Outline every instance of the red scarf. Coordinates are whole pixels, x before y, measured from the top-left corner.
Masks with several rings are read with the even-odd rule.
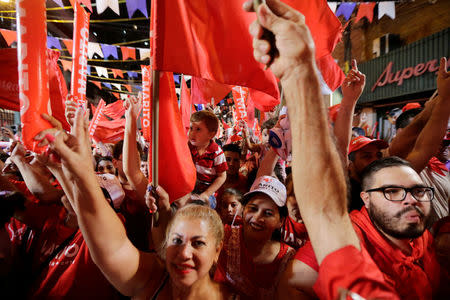
[[[402,251],[387,240],[375,227],[369,217],[367,210],[364,206],[360,211],[355,211],[351,213],[351,218],[356,231],[360,238],[362,244],[367,250],[381,271],[385,276],[385,280],[393,285],[401,299],[431,299],[434,291],[439,287],[439,278],[440,268],[436,260],[432,243],[432,237],[429,231],[425,231],[422,236],[411,241],[410,244],[413,249],[411,255],[406,255]]]

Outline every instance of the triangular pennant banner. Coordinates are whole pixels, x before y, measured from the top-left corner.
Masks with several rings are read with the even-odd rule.
[[[355,21],[355,24],[364,17],[368,19],[369,23],[371,23],[373,19],[374,8],[376,4],[377,3],[371,2],[373,3],[361,3],[358,10]]]
[[[112,89],[111,84],[106,82],[103,82],[103,85],[109,89]]]
[[[111,69],[113,73],[114,78],[115,78],[119,77],[124,78],[122,70],[118,69]]]
[[[88,57],[92,59],[93,55],[96,54],[102,58],[104,57],[103,52],[102,52],[100,44],[98,43],[89,42],[88,47]]]
[[[147,59],[145,58],[150,58],[150,49],[146,49],[140,48],[139,49],[140,60]]]
[[[53,0],[53,2],[54,2],[60,7],[64,7],[64,5],[62,1],[63,0]]]
[[[148,19],[148,13],[147,9],[146,0],[126,0],[126,5],[129,18],[131,19],[134,13],[138,10],[141,11]]]
[[[132,91],[131,85],[124,85],[124,86],[129,92],[133,92]]]
[[[332,12],[335,13],[337,6],[338,3],[336,2],[328,2],[328,4]]]
[[[123,60],[127,60],[129,58],[133,58],[131,59],[136,60],[136,53],[134,48],[125,47],[121,47],[122,54],[122,58]]]
[[[128,71],[127,73],[128,77],[133,78],[138,78],[138,73],[133,71]]]
[[[68,51],[70,55],[72,55],[73,47],[73,41],[68,39],[63,39],[63,42],[67,49],[67,51]]]
[[[98,75],[99,76],[103,76],[107,78],[109,78],[107,69],[103,67],[95,66],[96,71]]]
[[[120,15],[120,10],[118,0],[97,0],[96,3],[97,8],[97,12],[98,14],[102,14],[108,7],[112,9],[117,15]]]
[[[60,40],[56,38],[51,36],[47,36],[47,48],[51,49],[53,47],[57,49],[61,50],[61,46],[59,41]]]
[[[385,15],[389,16],[391,19],[395,19],[396,17],[395,6],[395,2],[393,1],[387,1],[385,2],[379,2],[378,5],[378,19],[380,19]]]
[[[114,92],[112,93],[115,98],[119,99],[120,96],[119,93]]]
[[[92,83],[96,85],[100,90],[101,88],[101,82],[97,81],[91,81]]]
[[[63,67],[63,70],[66,71],[66,70],[71,71],[72,69],[72,61],[64,60],[60,60]]]
[[[344,3],[340,4],[336,12],[336,16],[340,16],[343,15],[346,21],[348,21],[352,14],[355,8],[356,4],[357,3]]]
[[[118,54],[117,47],[112,45],[105,44],[101,44],[101,48],[103,52],[104,56],[105,60],[106,59],[110,56],[111,56],[116,59],[118,59]]]
[[[112,83],[112,87],[113,85],[117,90],[121,91],[121,84]]]
[[[0,32],[3,37],[5,40],[8,46],[11,46],[12,43],[17,41],[17,35],[16,31],[13,31],[4,29],[0,29]]]

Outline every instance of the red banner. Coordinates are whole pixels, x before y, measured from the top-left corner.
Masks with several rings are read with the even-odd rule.
[[[247,122],[247,112],[245,102],[247,98],[249,93],[249,89],[244,87],[236,86],[232,88],[232,92],[235,104],[235,115],[236,121],[238,121],[243,120]]]
[[[104,107],[105,107],[105,103],[103,99],[101,99],[99,103],[91,121],[89,125],[89,134],[91,138],[93,138],[98,124],[101,118],[101,114]]]
[[[142,70],[142,110],[143,114],[141,120],[142,129],[144,138],[147,142],[151,142],[152,137],[151,118],[152,82],[151,66],[141,66]]]
[[[42,152],[45,148],[38,148],[34,137],[43,130],[51,127],[51,125],[41,117],[41,113],[48,113],[49,99],[48,74],[46,55],[47,46],[46,41],[47,36],[46,23],[45,1],[30,1],[20,0],[16,2],[18,34],[18,58],[19,80],[19,93],[22,128],[22,139],[26,148],[35,152]]]
[[[182,76],[180,102],[180,107],[182,122],[186,130],[186,132],[189,130],[190,124],[191,107],[192,107],[191,95],[188,87],[184,78],[184,76]]]
[[[77,1],[74,5],[74,15],[73,48],[73,61],[71,77],[71,93],[73,96],[74,101],[86,108],[86,91],[87,69],[89,30],[89,19],[90,15]]]

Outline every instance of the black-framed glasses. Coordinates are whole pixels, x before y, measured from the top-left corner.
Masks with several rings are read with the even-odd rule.
[[[365,192],[382,192],[387,200],[392,201],[402,201],[405,199],[408,192],[418,201],[423,202],[428,202],[434,199],[434,187],[427,187],[419,186],[408,188],[396,186],[386,186],[388,187],[383,187],[366,190]]]

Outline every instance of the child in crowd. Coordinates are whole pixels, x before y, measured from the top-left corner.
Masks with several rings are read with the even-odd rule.
[[[220,215],[222,220],[224,224],[233,225],[242,225],[242,203],[241,205],[242,194],[237,190],[232,188],[228,188],[223,192],[220,204]]]
[[[192,158],[197,170],[197,181],[193,192],[199,195],[200,199],[210,204],[212,208],[216,208],[216,192],[226,180],[226,170],[228,169],[225,156],[219,145],[212,140],[216,134],[218,129],[219,123],[218,119],[215,114],[206,110],[193,113],[190,119],[189,140],[188,144],[190,149]]]

